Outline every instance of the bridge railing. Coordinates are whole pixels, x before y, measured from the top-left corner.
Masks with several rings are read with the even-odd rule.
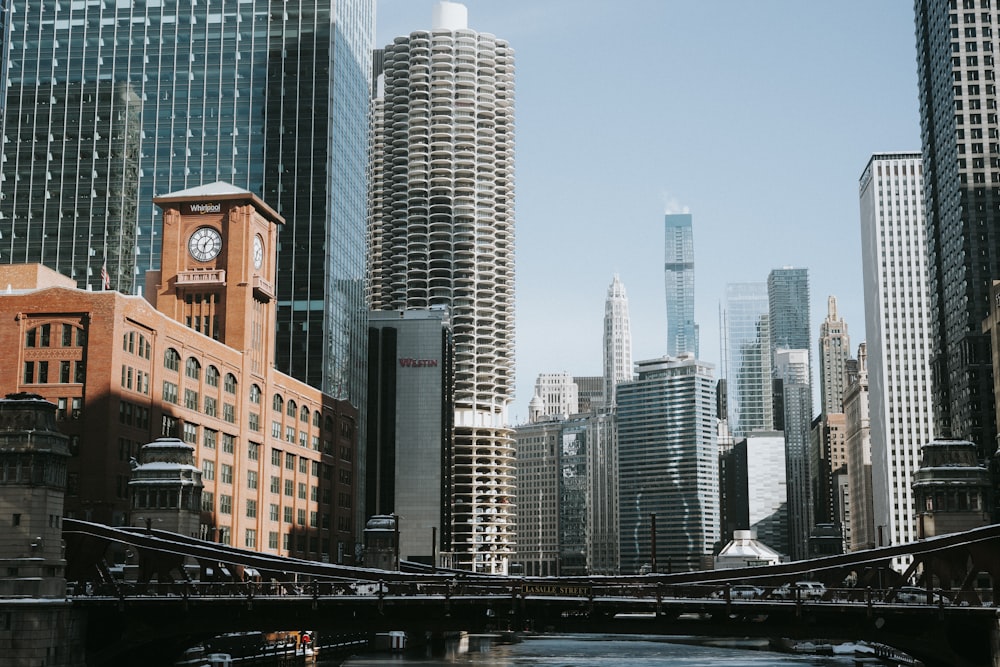
[[[547,583],[543,580],[464,581],[461,577],[448,580],[418,581],[349,581],[343,580],[283,582],[274,581],[218,582],[124,582],[68,584],[68,596],[72,598],[101,597],[105,598],[162,597],[189,598],[226,597],[263,598],[300,597],[351,597],[376,598],[410,596],[435,597],[446,599],[461,597],[485,598],[489,597],[522,598],[537,596],[571,598],[586,600],[611,599],[664,602],[709,600],[807,603],[854,603],[870,605],[901,604],[927,604],[924,600],[910,598],[904,602],[894,598],[893,591],[855,588],[827,588],[822,596],[807,599],[797,594],[781,599],[775,597],[773,588],[741,586],[734,589],[732,585],[706,584],[667,585],[654,582],[595,584]],[[945,595],[935,595],[933,606],[946,606],[952,603]]]

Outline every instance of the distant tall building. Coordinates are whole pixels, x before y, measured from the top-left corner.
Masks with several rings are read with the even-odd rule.
[[[808,269],[802,268],[786,267],[770,271],[767,283],[768,293],[769,313],[771,321],[771,343],[773,348],[800,349],[810,349],[811,338],[810,333],[810,318]]]
[[[759,430],[771,431],[774,427],[774,419],[772,395],[772,361],[767,286],[763,283],[736,283],[726,285],[726,299],[722,316],[723,350],[730,432],[737,440],[749,433]]]
[[[449,307],[455,342],[454,488],[449,556],[452,567],[493,574],[504,573],[513,550],[513,436],[507,415],[514,389],[514,56],[507,41],[469,29],[465,6],[442,1],[435,6],[432,28],[400,37],[386,47],[381,60],[384,96],[375,102],[370,233],[370,293],[374,310]]]
[[[519,425],[514,432],[516,457],[515,474],[517,479],[516,490],[516,505],[518,509],[517,538],[513,561],[521,566],[526,576],[555,576],[559,574],[559,537],[560,449],[563,420],[557,419]]]
[[[846,463],[848,479],[849,512],[850,524],[846,534],[850,536],[848,547],[851,551],[878,547],[874,521],[874,503],[872,479],[872,457],[869,384],[866,344],[862,343],[858,349],[858,358],[847,363],[847,383],[845,389],[844,403]]]
[[[604,382],[603,377],[595,376],[574,376],[573,380],[578,389],[578,402],[579,412],[584,413],[590,413],[603,404],[603,400]]]
[[[633,376],[630,322],[627,296],[623,285],[616,274],[608,290],[605,306],[603,347],[604,383],[604,403],[609,409],[615,405],[616,387],[619,383],[630,380]]]
[[[831,295],[828,299],[828,313],[820,327],[819,346],[819,361],[821,408],[822,414],[843,413],[843,399],[845,387],[845,363],[850,357],[850,340],[847,323],[838,314],[836,297]]]
[[[0,165],[4,195],[0,200],[0,263],[38,262],[74,279],[81,288],[106,286],[128,293],[141,291],[146,270],[159,268],[162,219],[153,197],[222,180],[268,200],[287,221],[279,239],[278,269],[285,278],[277,284],[277,368],[329,393],[363,406],[367,308],[364,294],[368,127],[375,0],[333,0],[327,3],[187,2],[71,3],[58,7],[44,0],[7,0],[11,45],[4,49],[3,155]]]
[[[674,357],[689,353],[697,358],[699,354],[698,326],[695,321],[694,299],[695,287],[692,215],[688,214],[665,214],[665,257],[664,261],[666,296],[667,346],[667,354]]]
[[[931,385],[932,330],[936,312],[943,317],[944,313],[928,305],[936,299],[924,279],[935,270],[926,266],[923,191],[924,184],[919,153],[885,153],[872,155],[860,179],[860,211],[862,234],[862,265],[864,282],[870,409],[875,546],[894,545],[917,540],[911,478],[919,466],[921,447],[932,440],[934,432]],[[975,356],[972,346],[967,353]]]
[[[652,567],[651,515],[655,513],[657,523],[656,570],[667,571],[667,562],[674,572],[709,568],[714,544],[719,538],[718,457],[715,428],[715,381],[711,366],[689,357],[678,359],[666,358],[637,362],[637,379],[619,385],[617,409],[618,419],[618,468],[621,568],[623,573],[636,573]]]
[[[896,256],[896,270],[913,277],[926,275],[926,298],[917,309],[921,316],[926,308],[926,329],[920,329],[919,355],[924,355],[923,335],[929,336],[929,365],[933,372],[934,425],[942,436],[971,440],[978,446],[981,459],[997,450],[990,340],[980,327],[988,314],[991,281],[1000,274],[1000,240],[994,232],[998,225],[1000,165],[995,156],[1000,147],[996,137],[998,96],[994,82],[994,51],[1000,51],[1000,39],[995,13],[987,9],[989,3],[953,2],[915,0],[915,14],[923,167],[922,188],[919,155],[875,156],[872,180],[881,176],[882,193],[873,187],[869,197],[873,205],[895,210],[895,243],[901,242],[898,216],[922,217],[904,228],[910,230],[922,225],[921,237],[927,251]],[[881,359],[872,344],[871,354],[873,403],[877,392],[874,379]],[[906,484],[915,465],[906,461]],[[900,309],[900,316],[916,315],[910,307]],[[909,204],[909,209],[895,206],[896,197]],[[873,404],[872,424],[880,423]],[[880,447],[873,433],[873,449]],[[914,248],[920,247],[911,235]],[[906,350],[915,351],[912,342]]]
[[[550,416],[558,416],[565,419],[579,412],[578,388],[574,379],[570,373],[564,371],[556,373],[542,373],[538,375],[535,385],[535,396],[542,398],[543,414]]]
[[[785,443],[785,458],[788,510],[789,555],[796,560],[808,557],[808,546],[810,531],[813,525],[813,511],[809,462],[809,447],[811,436],[811,419],[812,391],[809,382],[809,353],[807,349],[777,349],[774,358],[774,370],[776,381],[781,383],[781,399],[782,421]]]

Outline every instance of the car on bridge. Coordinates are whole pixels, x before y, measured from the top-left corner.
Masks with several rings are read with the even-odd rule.
[[[820,582],[812,581],[798,581],[794,583],[785,583],[772,591],[771,597],[786,600],[792,599],[811,600],[820,600],[825,596],[826,592],[825,585]],[[798,592],[798,597],[796,597],[796,589]]]
[[[757,599],[764,597],[764,590],[756,586],[741,584],[729,586],[729,591],[730,599]],[[715,598],[726,598],[726,589],[719,589],[711,593],[710,597]]]
[[[897,589],[894,599],[897,602],[907,604],[928,604],[928,593],[926,589],[914,586],[904,586]],[[942,604],[946,605],[952,603],[949,598],[937,592],[931,592],[931,604],[936,605]]]

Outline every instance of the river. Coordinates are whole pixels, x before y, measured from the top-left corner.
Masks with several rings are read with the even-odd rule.
[[[547,635],[530,637],[517,644],[499,645],[483,651],[460,653],[452,651],[443,656],[430,657],[390,654],[373,654],[352,658],[343,663],[343,667],[371,667],[385,665],[420,665],[424,667],[471,665],[478,667],[804,667],[852,667],[853,656],[819,656],[793,655],[761,650],[761,641],[727,642],[712,640],[698,640],[698,644],[657,636],[589,635]]]

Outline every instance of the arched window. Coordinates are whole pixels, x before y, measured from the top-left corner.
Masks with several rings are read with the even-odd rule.
[[[272,409],[280,413],[283,409],[284,402],[283,397],[279,394],[274,394],[272,401]]]
[[[235,394],[237,389],[237,381],[235,376],[228,372],[225,378],[224,387],[225,391],[231,394]]]
[[[164,354],[164,367],[170,370],[177,371],[179,370],[179,364],[180,356],[176,349],[168,348]]]
[[[185,363],[185,375],[189,378],[196,380],[200,379],[201,371],[201,366],[197,359],[193,357],[188,357]]]
[[[206,369],[206,383],[210,386],[214,387],[218,387],[219,383],[219,371],[215,366],[211,365]]]
[[[250,390],[249,397],[251,403],[260,405],[261,400],[261,391],[260,387],[256,384],[252,384]]]
[[[294,400],[290,399],[287,403],[287,408],[286,413],[288,416],[295,417],[297,413],[297,406]]]
[[[321,418],[320,411],[316,409],[313,413],[312,425],[317,428],[320,427]]]
[[[308,423],[309,417],[310,412],[307,406],[303,405],[300,411],[300,421]]]

